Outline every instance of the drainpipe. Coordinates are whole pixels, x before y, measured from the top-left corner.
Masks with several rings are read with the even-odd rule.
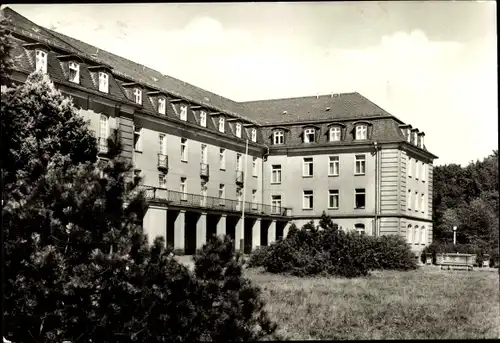
[[[269,156],[269,152],[270,150],[268,145],[266,144],[265,143],[266,151],[263,156],[262,161],[262,165],[261,170],[262,168],[261,179],[261,204],[264,204],[264,161],[267,161],[267,157]]]
[[[378,186],[379,172],[379,168],[378,163],[379,165],[378,156],[378,151],[379,149],[376,141],[372,144],[374,145],[375,153],[375,209],[374,230],[374,236],[378,236],[378,206],[379,208],[378,199]]]

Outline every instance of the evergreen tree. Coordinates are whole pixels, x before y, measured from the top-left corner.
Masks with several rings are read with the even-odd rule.
[[[150,247],[139,223],[143,213],[144,199],[138,188],[139,179],[130,179],[132,165],[121,156],[120,138],[116,130],[108,141],[109,149],[108,159],[96,161],[96,140],[69,100],[63,97],[46,75],[33,73],[25,83],[2,94],[1,120],[6,129],[16,134],[2,136],[3,159],[2,176],[4,187],[2,210],[4,249],[4,335],[15,342],[138,342],[192,341],[206,339],[251,340],[263,337],[273,332],[274,328],[263,309],[258,290],[242,277],[240,263],[233,261],[232,246],[220,243],[205,247],[197,261],[198,266],[212,265],[215,257],[222,276],[198,269],[196,275],[172,259],[163,239],[156,239],[154,246]]]

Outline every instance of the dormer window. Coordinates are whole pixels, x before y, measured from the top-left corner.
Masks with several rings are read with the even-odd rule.
[[[408,143],[411,143],[411,128],[408,128],[407,131],[407,139]]]
[[[69,81],[75,83],[79,84],[80,79],[80,75],[79,73],[80,71],[79,64],[75,62],[70,62],[69,65]]]
[[[356,134],[355,139],[358,140],[366,140],[367,138],[367,125],[365,124],[359,124],[357,125],[356,126]]]
[[[273,133],[273,144],[277,145],[284,144],[284,133],[282,130],[278,130]]]
[[[329,131],[329,141],[340,141],[341,139],[341,128],[337,126],[333,126],[335,127],[331,127]]]
[[[180,119],[184,121],[187,121],[187,106],[185,105],[181,105],[180,108]]]
[[[219,125],[218,129],[220,133],[221,132],[224,133],[225,131],[225,121],[223,117],[220,117],[219,120]]]
[[[236,136],[240,138],[241,138],[241,125],[240,123],[236,123],[235,128],[236,126],[235,132],[236,130]]]
[[[139,88],[135,88],[134,91],[134,99],[135,103],[140,104],[142,104],[142,90]]]
[[[107,73],[103,72],[99,72],[98,74],[99,82],[99,91],[106,93],[110,92],[109,91],[109,76]]]
[[[316,142],[315,141],[315,129],[313,128],[306,128],[304,132],[304,143]]]
[[[414,139],[413,137],[414,141],[414,145],[418,146],[418,131],[415,131],[414,134]]]
[[[251,134],[251,140],[254,142],[258,141],[257,140],[257,130],[253,128],[252,127]]]
[[[35,54],[36,54],[35,66],[35,70],[43,73],[47,73],[47,53],[44,51],[40,50],[36,50]]]
[[[206,112],[202,111],[200,113],[200,124],[202,127],[206,127],[206,119],[207,117]]]
[[[163,97],[159,97],[158,100],[158,112],[163,115],[167,114],[166,113],[166,99]]]

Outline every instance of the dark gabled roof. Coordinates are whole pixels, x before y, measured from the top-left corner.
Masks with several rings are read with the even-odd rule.
[[[349,119],[361,119],[371,117],[382,117],[391,116],[390,114],[363,96],[356,92],[338,94],[267,100],[252,101],[241,103],[244,106],[246,114],[253,119],[264,125],[292,123],[303,121],[311,121]]]
[[[255,124],[269,125],[317,121],[332,121],[346,119],[354,120],[367,118],[392,116],[390,114],[357,92],[339,94],[241,102],[237,102],[166,75],[152,69],[73,38],[37,25],[9,8],[4,8],[4,13],[12,19],[12,24],[30,34],[35,38],[44,40],[60,47],[71,53],[79,54],[99,64],[109,65],[117,76],[140,83],[144,86],[159,90],[187,100],[195,104],[200,105],[241,118]],[[394,117],[397,122],[401,121]]]

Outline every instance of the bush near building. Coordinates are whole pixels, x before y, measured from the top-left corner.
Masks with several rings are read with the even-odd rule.
[[[297,276],[320,275],[331,275],[345,277],[367,276],[371,270],[381,269],[392,270],[410,270],[416,268],[415,256],[403,238],[398,236],[391,236],[373,237],[351,232],[346,233],[333,224],[330,217],[324,213],[317,229],[312,222],[304,225],[301,231],[294,226],[289,230],[289,234],[285,239],[278,241],[267,247],[261,247],[252,254],[249,261],[249,267],[257,267],[262,266],[267,271],[273,273],[285,273]]]

